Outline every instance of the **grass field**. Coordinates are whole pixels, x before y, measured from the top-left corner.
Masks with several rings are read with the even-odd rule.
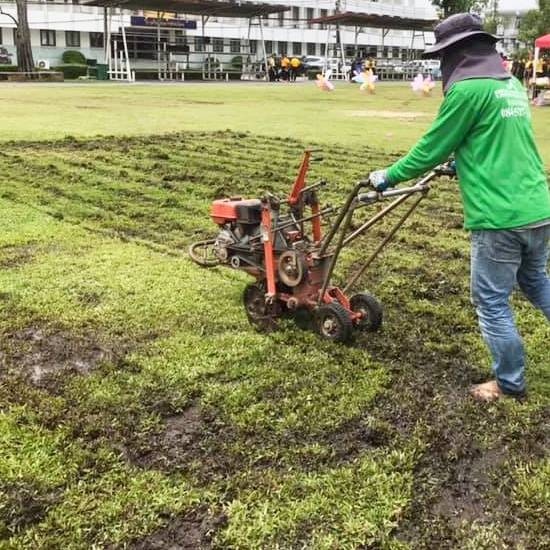
[[[315,549],[396,548],[533,549],[549,547],[550,463],[548,458],[550,421],[549,324],[518,295],[513,301],[528,353],[529,399],[479,406],[467,397],[468,386],[489,376],[489,358],[480,340],[468,293],[469,248],[455,182],[439,180],[429,199],[361,283],[385,304],[385,329],[375,335],[359,335],[351,345],[330,344],[287,320],[275,334],[257,334],[248,324],[240,300],[247,276],[227,269],[203,270],[185,256],[188,243],[215,230],[207,212],[214,197],[239,193],[254,197],[266,190],[282,195],[288,192],[305,146],[321,144],[325,159],[310,176],[330,181],[323,200],[337,205],[358,178],[397,159],[431,121],[441,98],[420,99],[403,86],[379,86],[377,96],[364,96],[346,85],[325,96],[312,86],[194,85],[185,86],[0,86],[0,95],[11,107],[2,117],[0,178],[0,548],[172,548]],[[342,279],[376,245],[384,226],[346,252],[335,278]],[[533,116],[541,153],[550,164],[549,113],[537,109]]]

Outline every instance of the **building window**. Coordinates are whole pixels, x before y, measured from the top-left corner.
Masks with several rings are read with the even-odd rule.
[[[307,43],[307,55],[312,56],[316,55],[316,44],[314,43]]]
[[[265,49],[267,54],[269,54],[273,53],[273,42],[271,41],[265,41]]]
[[[40,30],[41,47],[42,46],[55,46],[56,44],[56,34],[54,30]]]
[[[326,44],[322,43],[321,45],[320,43],[320,54],[321,56],[325,56],[326,54]]]
[[[278,15],[278,23],[279,27],[283,27],[284,25],[284,12],[279,12]]]
[[[297,42],[293,42],[293,55],[301,55],[302,53],[302,43]]]
[[[354,45],[345,45],[345,56],[349,58],[354,57],[355,57],[356,54],[355,47]]]
[[[224,43],[223,38],[213,38],[212,45],[213,43],[213,52],[219,53],[223,53],[224,49]]]
[[[90,47],[93,48],[103,48],[104,46],[104,37],[103,33],[99,32],[90,32]]]
[[[278,44],[278,52],[276,52],[280,55],[283,55],[287,53],[287,43],[282,41],[279,41]]]
[[[328,10],[326,9],[321,9],[320,12],[320,16],[323,17],[327,17],[328,15]],[[326,24],[323,24],[323,23],[319,25],[320,29],[326,29]]]
[[[251,40],[249,41],[250,47],[250,52],[253,56],[254,55],[257,53],[257,41],[255,40]]]
[[[69,47],[75,47],[79,48],[81,43],[80,36],[80,32],[78,31],[65,31],[65,38],[66,46]]]
[[[204,50],[204,44],[203,37],[201,36],[195,36],[195,51],[198,52],[203,52]]]
[[[240,53],[241,49],[241,44],[239,39],[231,39],[230,42],[230,52],[233,53]]]
[[[299,15],[299,11],[300,11],[299,7],[292,7],[292,19],[294,22],[294,28],[296,28],[298,27]]]
[[[306,18],[308,22],[307,23],[307,28],[312,28],[312,24],[309,21],[314,18],[314,9],[312,8],[306,8]]]

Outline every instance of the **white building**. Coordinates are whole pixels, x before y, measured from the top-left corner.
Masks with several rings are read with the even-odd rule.
[[[325,44],[335,42],[334,31],[329,37],[323,25],[307,23],[309,19],[334,14],[335,6],[334,0],[271,0],[266,3],[288,5],[291,9],[283,13],[273,14],[262,20],[262,29],[256,24],[249,26],[249,20],[210,17],[203,28],[200,16],[184,15],[172,16],[169,22],[147,26],[143,25],[143,17],[157,15],[140,11],[115,13],[110,21],[110,30],[119,49],[123,47],[118,34],[124,26],[127,39],[129,60],[135,71],[156,70],[159,57],[184,60],[187,67],[195,68],[203,62],[206,54],[223,64],[229,64],[238,56],[252,55],[260,59],[262,38],[268,54],[273,53],[297,55],[325,55]],[[39,0],[29,0],[28,14],[34,58],[52,66],[60,65],[64,50],[80,50],[86,58],[104,62],[105,25],[103,8],[93,7],[68,2]],[[418,50],[424,49],[424,42],[418,35],[412,44],[413,34],[409,31],[389,31],[384,37],[381,29],[363,28],[357,35],[357,41],[362,53],[388,59],[403,57],[410,48]],[[379,1],[341,0],[340,10],[423,19],[436,19],[436,13],[429,0],[385,0]],[[9,17],[0,14],[0,44],[12,54],[12,62],[16,63],[13,31],[15,25]],[[355,55],[356,32],[351,28],[342,28],[340,41],[347,47],[346,55]],[[13,1],[0,0],[1,10],[16,17],[16,9]],[[432,36],[426,42],[434,41]]]
[[[498,4],[498,11],[497,18],[498,22],[497,31],[498,36],[502,38],[499,48],[506,53],[510,54],[518,50],[523,45],[519,43],[518,36],[521,19],[527,12],[534,9],[538,9],[538,4],[537,0],[501,0]]]

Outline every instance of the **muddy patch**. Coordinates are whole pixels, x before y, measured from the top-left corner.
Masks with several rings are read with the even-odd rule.
[[[0,483],[0,513],[2,517],[0,524],[0,540],[8,538],[21,532],[30,526],[39,522],[44,518],[49,508],[58,502],[60,498],[59,492],[48,492],[44,493],[40,488],[28,483],[20,482],[19,483],[5,484]]]
[[[225,526],[227,519],[222,515],[214,516],[206,510],[198,510],[183,517],[175,519],[163,528],[158,530],[140,541],[135,542],[128,547],[132,550],[200,550],[212,548],[212,540],[216,532]]]
[[[27,245],[23,246],[8,246],[0,248],[0,269],[12,269],[20,267],[32,261],[36,254],[38,248],[34,245]]]
[[[87,374],[102,363],[117,361],[126,351],[122,349],[116,350],[105,346],[99,343],[93,335],[75,335],[63,330],[52,328],[30,327],[2,337],[0,345],[0,375],[9,372],[26,378],[35,386],[47,386],[49,381],[57,375],[64,373]]]
[[[226,451],[226,443],[233,440],[234,435],[225,432],[229,430],[217,420],[213,414],[204,410],[200,405],[198,401],[194,401],[191,405],[179,414],[170,416],[165,419],[163,429],[148,440],[146,446],[134,447],[130,441],[125,453],[130,462],[141,467],[157,469],[170,473],[181,472],[191,473],[206,482],[215,478],[223,478],[230,472],[238,470],[242,465]]]

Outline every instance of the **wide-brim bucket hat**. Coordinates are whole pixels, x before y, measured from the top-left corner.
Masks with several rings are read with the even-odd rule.
[[[451,16],[444,20],[435,27],[434,31],[436,43],[423,52],[422,57],[438,57],[443,50],[456,43],[472,36],[483,36],[495,42],[500,40],[498,37],[484,30],[482,20],[478,15],[469,13],[462,13]]]

